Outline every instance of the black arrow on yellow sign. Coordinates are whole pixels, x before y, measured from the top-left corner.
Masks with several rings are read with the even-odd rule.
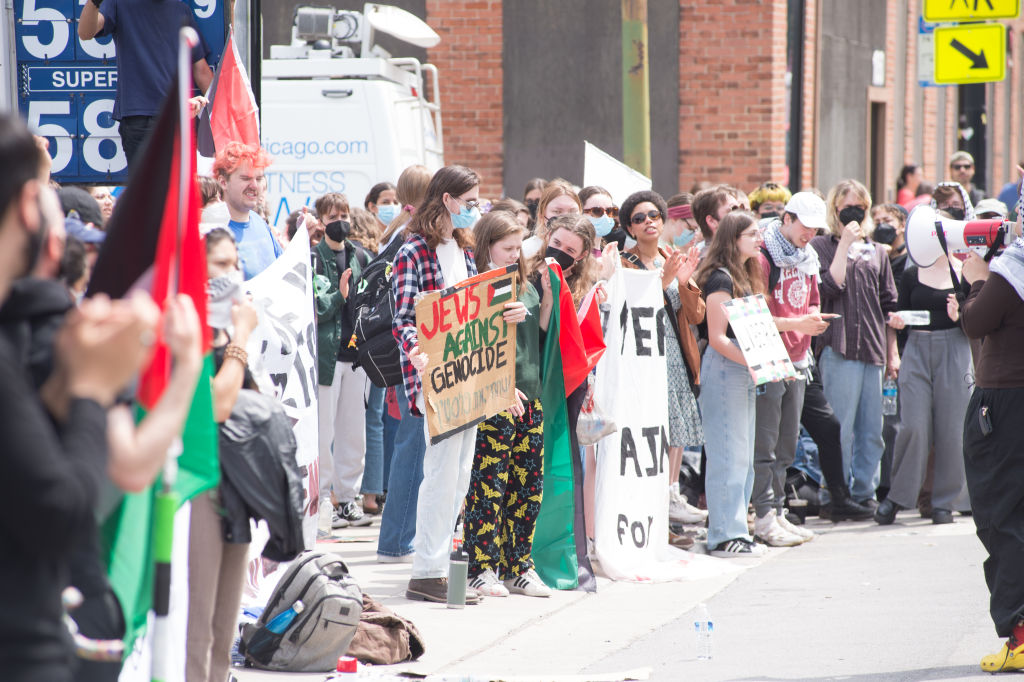
[[[989,67],[983,48],[979,53],[975,53],[957,39],[954,38],[950,44],[951,47],[972,61],[971,69],[984,69]]]

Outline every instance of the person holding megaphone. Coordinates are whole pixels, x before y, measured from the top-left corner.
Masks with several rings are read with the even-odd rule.
[[[982,657],[981,669],[988,672],[1024,669],[1024,455],[1021,450],[1019,422],[1024,411],[1024,285],[1024,240],[1021,236],[1021,204],[1018,200],[1018,217],[1012,231],[1015,241],[989,265],[978,253],[970,252],[961,271],[972,287],[961,310],[962,328],[970,339],[983,339],[975,371],[975,388],[967,407],[963,435],[966,477],[978,536],[989,555],[983,568],[990,593],[990,612],[998,636],[1009,638],[998,653]]]

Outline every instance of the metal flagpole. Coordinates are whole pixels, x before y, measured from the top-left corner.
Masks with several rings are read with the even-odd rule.
[[[153,538],[155,568],[154,591],[154,621],[151,678],[154,682],[165,682],[169,679],[172,636],[168,617],[170,604],[171,566],[175,514],[179,506],[179,496],[173,489],[177,474],[177,457],[182,449],[180,437],[169,452],[163,468],[161,489],[156,495]],[[175,248],[168,299],[178,293],[181,275],[183,231],[186,227],[191,167],[191,134],[189,100],[193,88],[191,50],[200,41],[197,33],[189,26],[179,30],[178,68],[179,150],[178,203]]]

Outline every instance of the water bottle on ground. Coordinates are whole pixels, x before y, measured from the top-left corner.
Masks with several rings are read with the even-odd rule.
[[[287,629],[298,614],[304,610],[304,603],[300,600],[296,600],[291,608],[278,614],[266,624],[266,629],[276,634],[283,634]]]
[[[890,378],[886,378],[883,384],[882,395],[882,413],[886,416],[897,415],[898,399],[898,389],[896,380]]]
[[[711,660],[712,652],[713,622],[710,620],[706,604],[701,603],[698,608],[698,613],[694,625],[696,638],[697,654],[697,660]]]
[[[461,542],[454,547],[450,557],[447,597],[447,607],[456,609],[465,607],[468,576],[468,554],[462,549]]]

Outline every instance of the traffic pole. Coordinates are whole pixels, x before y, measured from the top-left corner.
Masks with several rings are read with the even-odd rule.
[[[647,17],[647,0],[621,0],[622,26],[623,110],[623,163],[651,178],[650,133],[649,56]]]

